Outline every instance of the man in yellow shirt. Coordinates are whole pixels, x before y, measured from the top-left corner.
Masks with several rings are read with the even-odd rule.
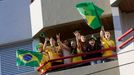
[[[49,57],[48,53],[44,52],[42,52],[43,56],[42,60],[41,61],[40,66],[46,62],[49,61],[50,58]],[[46,71],[51,67],[51,62],[48,62],[48,63],[44,65],[41,69],[41,72]]]
[[[43,49],[43,43],[39,43],[37,46],[38,53],[39,51],[42,55],[43,53],[42,61],[41,59],[40,66],[49,60],[50,60],[48,53]],[[46,71],[47,71],[47,68],[48,70],[51,66],[51,62],[50,62],[46,64],[41,68],[41,72]]]
[[[48,53],[50,60],[60,58],[61,57],[59,53],[58,46],[56,46],[56,42],[54,38],[52,36],[49,40],[50,44],[48,47],[45,43],[43,47],[44,50],[46,50],[44,51]],[[62,60],[58,60],[51,62],[52,64],[52,66],[62,64],[63,63]]]
[[[106,31],[105,32],[103,26],[100,32],[100,36],[101,40],[100,38],[103,48],[103,49],[107,49],[113,47],[115,47],[115,44],[113,40],[111,40],[111,36],[110,32]],[[113,50],[109,49],[109,50],[104,51],[102,56],[104,57],[113,55],[114,51],[113,53]],[[103,62],[107,62],[112,60],[112,58],[108,58],[103,60],[105,61]]]

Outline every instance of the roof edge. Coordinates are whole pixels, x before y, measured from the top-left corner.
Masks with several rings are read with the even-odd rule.
[[[122,0],[117,0],[112,4],[110,5],[113,7],[118,7],[121,1]]]

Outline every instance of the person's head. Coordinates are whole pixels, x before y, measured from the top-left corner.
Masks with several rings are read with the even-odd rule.
[[[71,42],[71,46],[72,48],[76,48],[77,44],[76,45],[76,41],[72,40]]]
[[[81,42],[86,42],[86,37],[85,36],[81,35]]]
[[[54,38],[52,36],[50,39],[50,44],[51,46],[55,46],[56,44],[56,42]]]
[[[95,43],[96,39],[94,38],[90,38],[88,43],[90,44],[88,45],[94,46],[96,42]]]
[[[81,35],[79,30],[76,30],[73,32],[75,36],[79,39],[81,39]]]
[[[41,43],[39,43],[36,47],[39,52],[42,52],[43,50],[43,44]]]
[[[106,31],[105,32],[105,37],[106,39],[110,39],[111,35],[110,32]]]
[[[69,41],[68,40],[64,40],[63,43],[68,46],[69,45]]]

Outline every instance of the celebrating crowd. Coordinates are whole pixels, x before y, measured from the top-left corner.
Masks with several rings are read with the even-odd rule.
[[[52,37],[51,38],[47,38],[46,36],[44,44],[43,43],[39,43],[38,47],[37,48],[39,52],[43,54],[44,58],[42,62],[43,63],[47,61],[52,59],[56,59],[62,57],[64,57],[77,54],[90,52],[99,50],[106,49],[113,47],[115,47],[114,41],[110,39],[111,35],[110,36],[110,32],[106,31],[105,32],[103,28],[102,28],[100,32],[100,38],[96,38],[96,37],[92,35],[90,38],[86,38],[83,34],[82,36],[81,33],[77,30],[73,32],[74,36],[75,36],[75,40],[67,41],[69,40],[61,40],[61,38],[60,34],[58,34],[56,35],[56,39]],[[104,57],[113,55],[114,51],[110,49],[109,50],[98,52],[93,54],[89,54],[82,56],[77,56],[75,57],[62,60],[57,60],[47,64],[48,65],[52,65],[52,66],[54,65],[65,64],[73,62],[76,62],[88,59],[100,57]],[[100,60],[92,61],[87,64],[89,64],[93,65],[94,64],[102,63],[103,62],[107,62],[113,60],[113,58],[106,58],[102,60]]]

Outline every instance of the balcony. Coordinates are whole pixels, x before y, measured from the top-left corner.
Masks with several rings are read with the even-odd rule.
[[[30,5],[31,15],[32,31],[33,36],[34,36],[41,31],[42,31],[43,28],[46,29],[49,27],[62,26],[64,26],[65,23],[68,23],[82,20],[83,19],[81,15],[80,15],[75,7],[76,4],[83,1],[84,0],[55,0],[57,1],[51,0],[36,0]],[[107,15],[111,15],[110,2],[109,0],[100,0],[103,2],[101,2],[97,0],[91,0],[91,2],[95,2],[94,3],[105,11],[103,15],[105,17]],[[107,23],[106,25],[108,25]],[[111,23],[110,25],[112,25]]]

